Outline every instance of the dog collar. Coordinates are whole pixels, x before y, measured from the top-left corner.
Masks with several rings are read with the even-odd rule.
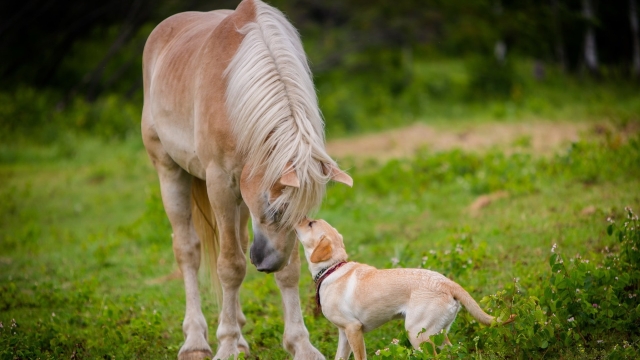
[[[316,302],[316,314],[319,314],[321,311],[320,292],[320,288],[324,279],[338,269],[343,265],[347,263],[346,261],[342,261],[323,269],[318,273],[314,279],[314,281],[316,284],[316,294],[315,298]]]
[[[347,262],[343,261],[341,262],[335,263],[327,267],[320,270],[313,279],[316,284],[320,281],[324,274],[332,268],[331,272],[336,271],[334,270],[346,263]]]

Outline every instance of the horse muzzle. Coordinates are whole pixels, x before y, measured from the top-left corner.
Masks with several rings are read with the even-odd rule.
[[[286,256],[272,246],[268,238],[254,228],[254,240],[250,248],[250,259],[258,271],[269,273],[275,272],[281,270],[287,263],[288,256]]]

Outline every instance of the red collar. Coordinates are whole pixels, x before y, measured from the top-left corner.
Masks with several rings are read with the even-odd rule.
[[[316,294],[315,298],[316,302],[316,312],[317,314],[321,312],[320,291],[320,289],[324,279],[338,269],[343,265],[347,263],[346,261],[342,261],[338,263],[337,263],[326,269],[322,275],[316,282]]]

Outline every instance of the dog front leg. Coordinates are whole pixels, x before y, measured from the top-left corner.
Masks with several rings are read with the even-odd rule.
[[[351,348],[345,332],[344,329],[340,328],[339,331],[339,336],[337,354],[336,352],[335,360],[348,360],[351,353]]]
[[[351,324],[345,327],[345,333],[349,344],[354,354],[354,360],[366,360],[366,353],[364,339],[362,329],[362,324],[358,323],[359,324]]]

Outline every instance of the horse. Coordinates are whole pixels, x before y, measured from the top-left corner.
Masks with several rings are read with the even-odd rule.
[[[143,143],[158,175],[163,204],[171,224],[174,254],[183,277],[186,296],[186,309],[183,324],[184,343],[177,356],[181,360],[202,359],[213,354],[208,342],[208,327],[201,308],[197,277],[201,259],[201,247],[213,249],[210,258],[211,271],[216,274],[222,293],[221,306],[217,331],[218,346],[214,359],[236,357],[240,352],[249,353],[249,345],[240,332],[246,321],[239,302],[239,288],[246,274],[246,253],[249,239],[248,222],[250,216],[253,232],[249,258],[259,272],[274,272],[283,300],[285,327],[282,346],[297,359],[325,359],[310,342],[301,311],[298,287],[300,263],[293,226],[320,205],[328,182],[332,180],[352,186],[353,181],[325,151],[324,126],[312,80],[311,72],[297,31],[280,11],[258,0],[243,0],[235,10],[178,13],[161,22],[148,37],[143,54],[143,78],[144,100],[141,124]]]

